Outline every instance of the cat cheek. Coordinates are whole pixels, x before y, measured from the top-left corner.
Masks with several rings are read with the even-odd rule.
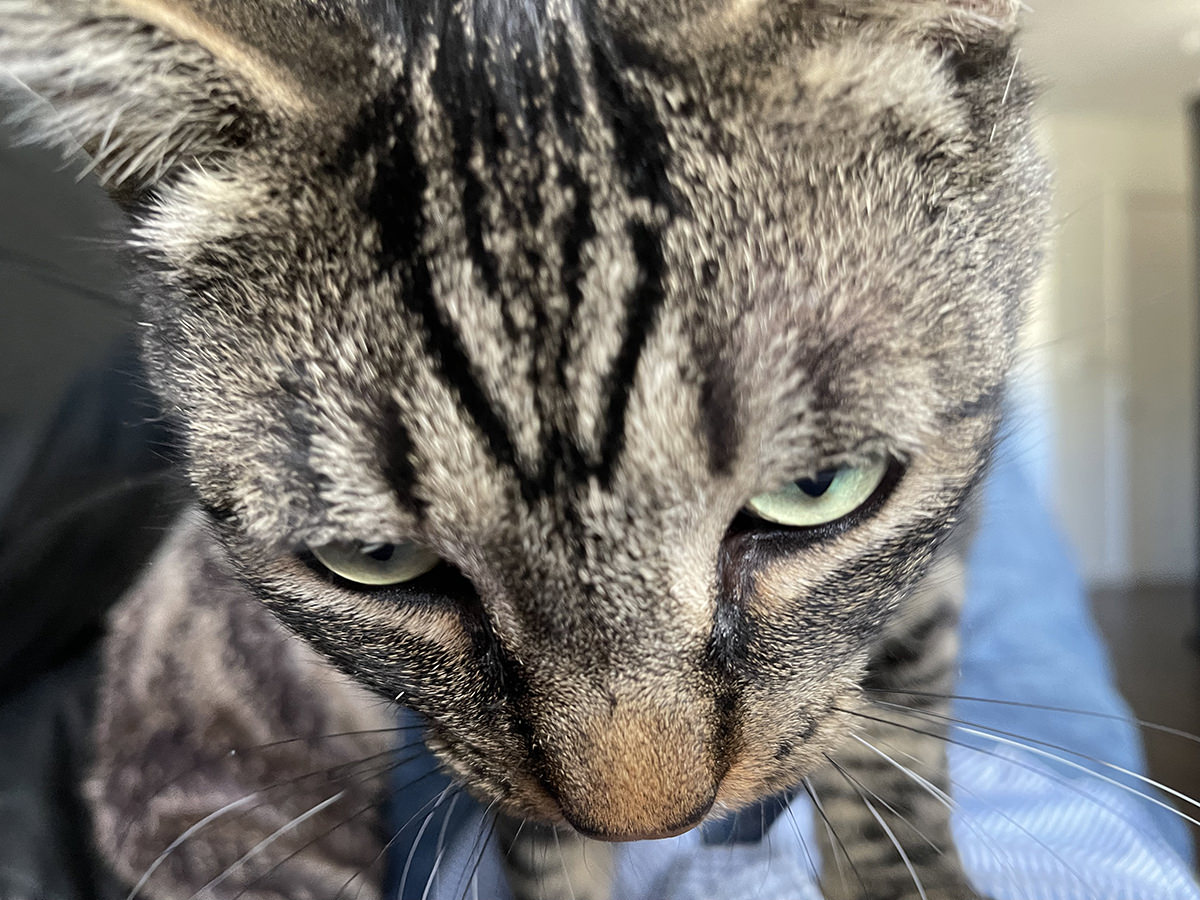
[[[725,809],[736,809],[760,801],[763,797],[794,786],[802,779],[825,764],[827,752],[839,745],[847,735],[849,718],[837,710],[854,707],[860,692],[855,679],[844,674],[828,681],[825,698],[812,696],[808,690],[787,695],[796,689],[794,685],[747,699],[740,725],[738,746],[720,785],[716,804]],[[781,709],[790,710],[781,717]]]

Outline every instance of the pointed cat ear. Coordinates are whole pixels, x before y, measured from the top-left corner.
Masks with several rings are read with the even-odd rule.
[[[933,37],[967,44],[990,43],[1008,38],[1016,30],[1020,12],[1024,5],[1020,0],[903,0],[907,4],[922,7],[917,16],[917,21],[923,21],[929,26],[928,31]]]
[[[65,147],[84,146],[103,181],[115,192],[148,187],[177,166],[209,160],[253,139],[256,133],[326,123],[348,107],[369,66],[370,41],[361,22],[336,3],[301,0],[0,0],[0,68],[50,104],[28,101],[18,113],[36,140]]]
[[[727,58],[745,48],[755,53],[769,52],[772,45],[784,47],[796,32],[811,31],[820,36],[831,21],[849,28],[881,26],[893,37],[940,44],[951,51],[970,52],[1007,43],[1016,30],[1023,0],[601,0],[616,31],[635,35],[638,41],[672,57]]]

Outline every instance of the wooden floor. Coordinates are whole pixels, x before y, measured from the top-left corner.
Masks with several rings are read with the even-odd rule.
[[[1200,736],[1200,656],[1195,639],[1196,630],[1195,589],[1190,585],[1154,585],[1094,591],[1092,599],[1096,619],[1109,645],[1120,689],[1140,719]],[[1143,728],[1150,774],[1157,780],[1192,797],[1200,798],[1200,742]],[[1193,837],[1200,841],[1200,829],[1193,828]]]

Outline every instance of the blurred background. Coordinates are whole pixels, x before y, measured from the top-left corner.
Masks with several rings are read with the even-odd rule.
[[[1200,0],[1029,0],[1023,58],[1047,85],[1038,121],[1057,174],[1055,244],[1026,337],[1026,356],[1016,384],[1022,413],[1012,425],[1012,452],[1018,454],[1067,533],[1113,654],[1122,688],[1140,716],[1156,722],[1200,733],[1200,658],[1195,649],[1200,426],[1197,415],[1200,360],[1198,265],[1200,204]],[[0,129],[0,511],[17,477],[43,449],[36,439],[79,374],[102,364],[128,325],[117,301],[121,282],[113,251],[117,231],[114,213],[96,186],[50,153],[14,146],[15,134]],[[1200,756],[1193,745],[1150,732],[1147,739],[1154,773],[1183,790],[1200,796]]]
[[[1047,84],[1040,115],[1045,143],[1057,174],[1055,243],[1026,339],[1027,351],[1019,382],[1024,413],[1013,426],[1018,449],[1069,538],[1111,651],[1122,691],[1143,719],[1200,733],[1200,658],[1197,654],[1197,553],[1200,351],[1198,266],[1200,257],[1200,4],[1197,0],[1029,0],[1024,58]],[[1153,774],[1192,796],[1200,796],[1200,754],[1187,742],[1152,730],[1145,734]]]

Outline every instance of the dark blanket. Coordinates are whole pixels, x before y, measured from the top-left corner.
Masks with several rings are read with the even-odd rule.
[[[87,739],[92,717],[99,642],[105,613],[129,586],[181,506],[184,493],[172,474],[169,433],[150,418],[150,400],[141,387],[133,352],[123,347],[108,367],[82,377],[42,434],[7,438],[24,442],[17,450],[22,461],[0,493],[0,617],[0,791],[0,898],[7,900],[103,900],[126,895],[103,870],[90,845],[91,830],[78,789],[87,761]]]

